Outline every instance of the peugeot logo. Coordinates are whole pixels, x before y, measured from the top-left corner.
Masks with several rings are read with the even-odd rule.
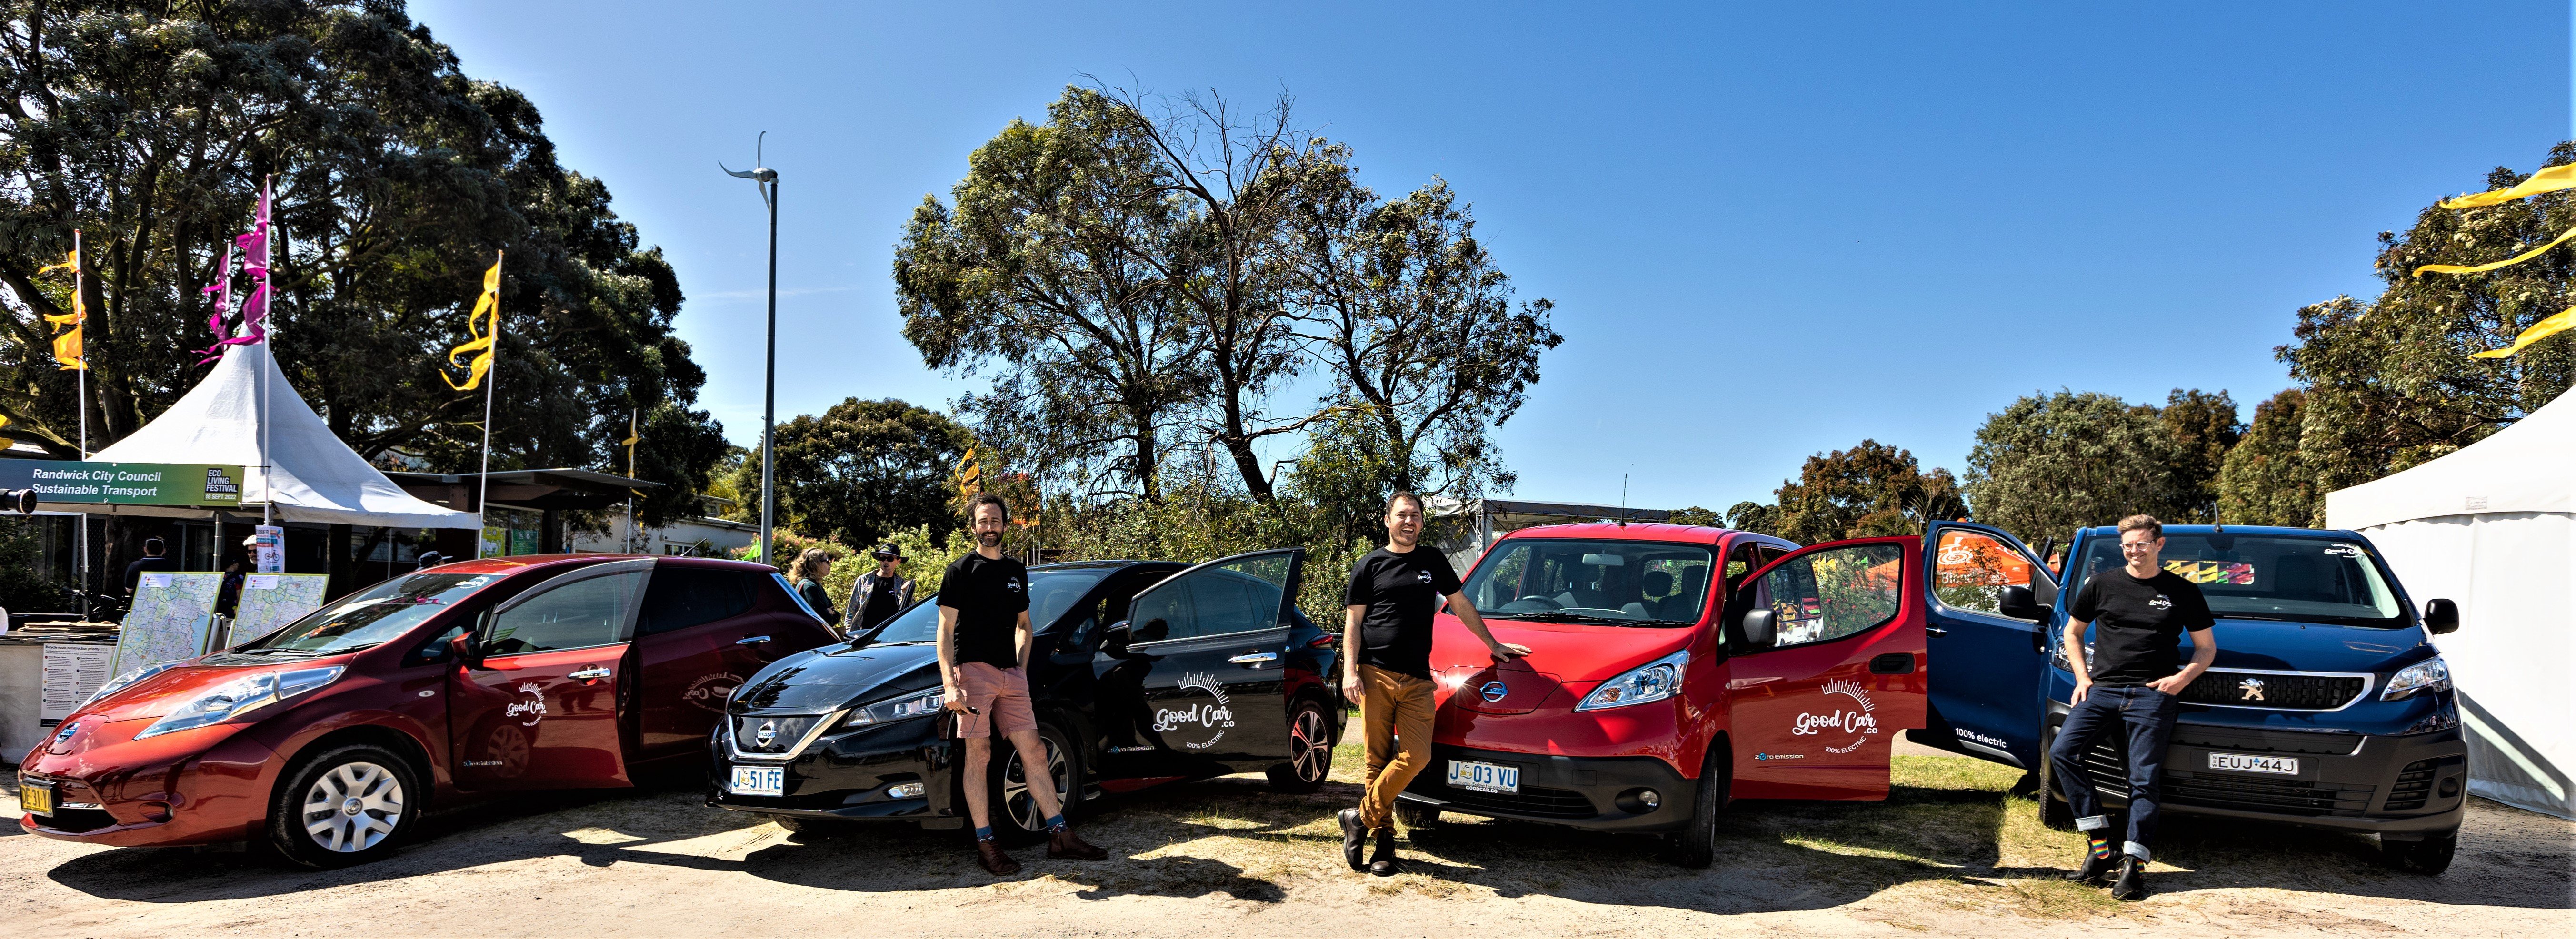
[[[2261,701],[2266,700],[2264,694],[2264,684],[2262,680],[2255,678],[2248,678],[2241,681],[2238,687],[2241,694],[2241,700],[2250,701]]]
[[[1496,702],[1507,696],[1508,690],[1504,683],[1498,680],[1489,682],[1481,686],[1479,693],[1487,702]]]
[[[771,744],[777,735],[777,729],[775,721],[765,721],[755,732],[754,736],[756,745],[766,748]]]

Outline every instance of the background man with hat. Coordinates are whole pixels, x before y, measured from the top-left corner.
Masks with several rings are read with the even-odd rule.
[[[889,541],[877,545],[871,554],[880,564],[876,570],[860,576],[854,586],[842,626],[846,634],[857,635],[888,619],[910,603],[915,583],[899,574],[902,557],[899,548]]]

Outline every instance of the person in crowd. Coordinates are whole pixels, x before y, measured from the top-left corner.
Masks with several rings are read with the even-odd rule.
[[[838,621],[840,616],[822,582],[828,575],[832,562],[831,554],[823,548],[808,548],[791,563],[789,571],[795,591],[827,623]]]
[[[143,557],[124,566],[123,585],[126,596],[130,599],[136,590],[142,575],[149,572],[165,572],[177,570],[175,561],[166,556],[166,544],[160,537],[146,538],[143,544]]]
[[[2121,520],[2118,527],[2125,566],[2089,576],[2071,603],[2062,649],[2076,676],[2071,711],[2049,750],[2050,769],[2087,840],[2087,854],[2067,879],[2096,884],[2117,869],[2111,895],[2122,901],[2146,896],[2144,868],[2152,859],[2150,848],[2160,812],[2159,776],[2179,708],[2179,695],[2214,662],[2218,649],[2213,633],[2214,617],[2196,584],[2159,566],[2164,540],[2159,520],[2141,513]],[[2125,841],[2113,851],[2110,820],[2084,766],[2085,755],[2104,734],[2125,740],[2129,770]],[[2181,658],[2179,639],[2187,631],[2194,647],[2188,664]],[[2096,633],[2089,653],[2085,641],[2088,629]]]
[[[902,557],[899,548],[890,541],[876,545],[872,555],[879,565],[876,570],[861,575],[854,586],[850,606],[843,619],[844,632],[852,637],[862,634],[891,617],[911,602],[915,582],[900,575]]]
[[[1032,646],[1027,570],[1021,562],[1000,552],[1009,516],[1004,500],[987,492],[968,501],[968,521],[977,547],[947,566],[939,592],[937,646],[946,708],[956,711],[957,731],[967,754],[961,772],[980,865],[999,877],[1016,873],[1021,866],[1001,850],[993,838],[988,774],[994,734],[1009,738],[1032,777],[1027,791],[1043,814],[1049,834],[1047,857],[1100,861],[1108,852],[1083,841],[1070,830],[1054,784],[1040,779],[1049,763],[1037,727],[1025,673]]]
[[[226,617],[235,617],[239,598],[250,567],[245,548],[233,548],[226,551],[215,612]]]
[[[1434,713],[1429,661],[1435,613],[1444,604],[1500,663],[1530,654],[1527,647],[1496,642],[1461,589],[1461,581],[1442,553],[1419,543],[1425,519],[1422,499],[1411,492],[1398,492],[1386,507],[1387,546],[1370,552],[1356,564],[1346,587],[1342,690],[1360,709],[1366,744],[1365,785],[1361,806],[1339,812],[1345,859],[1352,869],[1389,877],[1398,872],[1392,811],[1395,798],[1430,761]],[[1376,844],[1365,865],[1362,860],[1364,843],[1373,832]]]

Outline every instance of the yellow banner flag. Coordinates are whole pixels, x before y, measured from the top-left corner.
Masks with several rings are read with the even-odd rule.
[[[56,335],[52,340],[54,358],[61,363],[60,370],[86,370],[86,365],[83,341],[83,326],[85,322],[85,307],[79,275],[81,268],[80,253],[77,246],[68,254],[65,263],[43,267],[38,271],[39,275],[58,270],[68,270],[74,273],[74,285],[71,295],[73,313],[44,316],[47,322],[71,327],[68,331]]]
[[[2576,164],[2564,164],[2541,169],[2519,184],[2508,188],[2464,196],[2440,203],[2442,208],[2461,209],[2494,205],[2546,192],[2576,188]]]
[[[2522,332],[2510,347],[2472,354],[2478,358],[2500,358],[2509,356],[2542,339],[2554,334],[2576,328],[2576,308],[2571,308],[2543,319]]]
[[[496,262],[484,275],[482,292],[468,318],[469,333],[473,338],[451,350],[448,360],[449,366],[469,368],[469,378],[460,385],[442,371],[441,376],[455,390],[472,390],[478,386],[492,366],[498,332],[499,299],[502,265],[500,252],[496,252]],[[457,358],[469,352],[479,353],[468,363],[458,363]]]
[[[2413,271],[2413,276],[2421,276],[2427,272],[2454,274],[2482,273],[2513,265],[2533,258],[2567,241],[2576,236],[2576,228],[2572,228],[2546,244],[2505,260],[2472,266],[2440,264],[2420,266]]]

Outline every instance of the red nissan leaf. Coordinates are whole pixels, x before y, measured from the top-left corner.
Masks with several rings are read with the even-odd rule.
[[[22,828],[42,836],[114,847],[264,841],[292,860],[318,868],[371,861],[395,850],[431,805],[526,790],[624,787],[647,766],[704,763],[705,743],[734,687],[775,659],[831,642],[836,637],[770,567],[731,561],[588,555],[515,557],[461,562],[401,576],[332,603],[295,623],[222,652],[121,675],[104,686],[21,761]]]

